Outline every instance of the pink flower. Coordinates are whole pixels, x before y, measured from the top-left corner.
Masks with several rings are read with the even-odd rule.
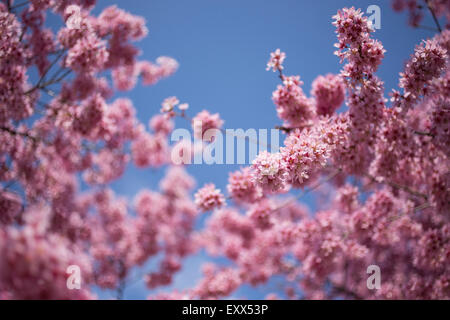
[[[266,151],[262,151],[252,163],[253,177],[256,184],[261,187],[264,191],[269,192],[275,192],[283,190],[287,187],[286,182],[287,184],[288,173],[285,166],[284,162],[282,160],[282,155],[279,153],[270,153]]]
[[[275,207],[270,201],[266,200],[261,201],[256,203],[250,207],[246,214],[253,222],[257,228],[264,229],[268,229],[272,227],[274,223],[274,219],[271,216],[273,215]]]
[[[287,137],[285,141],[285,147],[281,148],[281,156],[283,164],[284,165],[289,176],[289,181],[296,184],[302,184],[304,180],[308,180],[315,171],[325,166],[327,160],[330,156],[330,153],[334,142],[331,138],[330,141],[326,141],[327,134],[329,134],[329,138],[333,137],[332,127],[321,127],[319,123],[315,125],[317,126],[310,130],[296,130]],[[329,133],[326,130],[331,129]]]
[[[208,268],[204,268],[204,278],[200,282],[193,290],[193,294],[200,299],[216,299],[227,296],[231,293],[238,288],[242,281],[239,274],[238,270],[230,268],[217,268],[214,266],[209,266],[208,264]]]
[[[157,134],[153,136],[147,133],[141,133],[137,139],[133,141],[131,149],[133,160],[136,166],[141,168],[150,167],[160,167],[168,161],[168,155],[169,151],[165,135]]]
[[[344,100],[345,96],[345,90],[344,83],[342,79],[339,75],[328,74],[325,76],[320,76],[315,79],[312,85],[311,95],[314,96],[316,103],[316,114],[330,116],[340,107]]]
[[[144,85],[153,85],[157,83],[162,77],[161,67],[157,65],[147,61],[143,61],[138,63],[138,67],[140,75],[142,76],[142,81]]]
[[[69,243],[67,239],[60,235],[51,233],[47,234],[33,226],[28,225],[20,229],[10,228],[0,231],[0,253],[2,257],[0,261],[0,280],[2,284],[2,289],[8,291],[12,299],[91,299],[95,297],[86,289],[92,273],[88,256],[81,251],[79,247]],[[71,265],[75,265],[79,267],[83,276],[83,284],[81,290],[68,290],[66,269]]]
[[[278,70],[280,71],[283,70],[283,66],[282,65],[285,59],[286,55],[285,53],[280,51],[280,49],[276,49],[276,51],[271,53],[269,63],[268,61],[266,70],[270,70],[272,67],[272,69],[274,72]]]
[[[178,106],[178,107],[180,111],[184,111],[188,109],[189,108],[189,104],[185,103],[183,103]]]
[[[262,191],[255,183],[253,178],[252,173],[250,168],[247,167],[230,174],[229,175],[227,190],[233,200],[238,203],[252,203],[258,199],[262,196]]]
[[[128,65],[126,66],[122,66],[115,68],[112,72],[112,77],[114,85],[118,90],[123,91],[128,91],[134,88],[137,82],[137,78],[139,70],[138,71],[137,65]]]
[[[278,85],[277,90],[273,92],[272,99],[276,106],[277,113],[280,119],[284,120],[288,127],[295,127],[303,125],[313,118],[315,114],[314,105],[314,101],[306,96],[300,86],[303,84],[299,76],[293,76],[289,77],[284,77],[283,85]]]
[[[203,212],[210,211],[214,209],[219,208],[225,203],[225,199],[220,190],[215,188],[215,184],[206,184],[203,188],[199,189],[195,195],[195,203],[199,209],[203,211]]]
[[[166,136],[172,131],[174,127],[174,123],[173,122],[170,118],[165,115],[158,114],[158,115],[153,116],[150,120],[149,126],[156,134],[160,134]]]
[[[85,135],[89,135],[93,131],[101,126],[100,122],[102,121],[106,110],[106,104],[103,98],[98,94],[85,101],[84,105],[83,105],[76,109],[75,119],[74,120],[73,125],[73,129]]]
[[[84,37],[77,41],[75,45],[70,49],[67,56],[66,65],[74,70],[78,72],[96,72],[101,71],[105,64],[108,59],[109,54],[107,50],[105,41],[102,40],[91,34],[85,37]]]
[[[178,166],[171,166],[168,170],[165,177],[160,181],[160,187],[163,192],[168,195],[172,197],[185,197],[190,190],[195,187],[195,181],[193,177],[188,174],[186,170],[182,167]]]
[[[160,57],[156,59],[156,64],[146,61],[139,62],[137,68],[139,69],[138,73],[142,76],[144,86],[145,85],[153,85],[162,79],[170,76],[174,74],[178,68],[178,64],[176,60],[172,58],[168,57]]]
[[[401,78],[400,77],[399,87],[404,89],[404,101],[395,101],[405,108],[406,110],[412,107],[412,104],[422,95],[427,93],[427,88],[433,78],[439,77],[445,66],[447,57],[447,50],[440,45],[436,39],[424,41],[421,45],[416,46],[414,54],[407,63],[404,72],[400,74]]]
[[[162,103],[161,113],[168,113],[172,112],[176,105],[177,106],[179,104],[179,100],[175,97],[174,96],[166,98]]]
[[[211,129],[219,129],[223,126],[224,121],[220,119],[219,113],[214,114],[210,114],[207,110],[203,110],[195,116],[192,120],[192,127],[194,132],[194,136],[200,139],[205,139],[206,137],[204,136],[207,131]]]
[[[159,65],[161,69],[161,73],[162,77],[168,77],[175,73],[179,66],[178,62],[174,59],[170,57],[162,56],[161,56],[156,59],[157,64]]]

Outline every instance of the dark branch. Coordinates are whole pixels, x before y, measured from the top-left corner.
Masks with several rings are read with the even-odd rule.
[[[0,127],[0,130],[10,133],[12,135],[19,136],[17,135],[22,136],[28,138],[35,142],[39,141],[37,140],[39,139],[27,133],[23,132],[19,132],[7,127]]]
[[[425,0],[425,2],[427,6],[427,7],[431,13],[434,21],[436,25],[438,30],[440,31],[438,32],[442,32],[442,29],[438,20],[436,16],[434,11],[429,2],[429,0]]]

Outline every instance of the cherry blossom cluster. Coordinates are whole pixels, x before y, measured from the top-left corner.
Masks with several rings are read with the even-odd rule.
[[[295,127],[307,124],[309,120],[315,116],[315,110],[314,101],[306,96],[301,87],[303,84],[299,76],[283,76],[283,85],[278,85],[277,90],[273,92],[272,99],[277,107],[277,113],[280,119],[284,120],[286,126],[291,127]]]
[[[385,53],[380,41],[372,39],[373,29],[360,10],[344,8],[334,18],[339,42],[337,54],[345,64],[340,75],[319,76],[313,83],[310,100],[305,96],[298,76],[286,77],[280,70],[285,54],[278,50],[272,53],[267,67],[279,72],[283,82],[274,93],[273,99],[287,137],[279,152],[262,151],[250,166],[230,174],[227,190],[237,207],[224,207],[216,209],[199,235],[199,241],[211,255],[224,256],[234,263],[222,272],[237,272],[240,282],[258,286],[274,276],[284,276],[284,296],[290,299],[306,298],[313,299],[336,298],[363,299],[449,299],[449,229],[450,192],[448,128],[449,61],[447,51],[450,42],[447,30],[418,46],[400,77],[400,88],[414,96],[414,102],[406,105],[406,94],[395,94],[390,107],[384,95],[383,82],[374,75]],[[326,191],[320,197],[317,212],[312,215],[295,199],[280,195],[299,188],[314,190],[325,182]],[[381,268],[383,276],[380,290],[368,290],[366,268],[373,263]],[[210,298],[220,298],[232,293],[224,290],[221,295],[212,292]],[[345,99],[346,108],[340,114],[335,113]],[[213,282],[208,273],[200,282],[201,287],[207,281]],[[184,297],[195,298],[190,291],[184,293]],[[217,272],[217,280],[223,279],[223,273]],[[278,294],[267,298],[278,298]]]
[[[405,92],[400,96],[399,92],[394,91],[393,99],[397,106],[407,109],[411,107],[414,103],[418,101],[421,96],[427,95],[428,88],[432,80],[439,77],[444,70],[448,52],[436,39],[432,39],[423,42],[421,45],[416,46],[414,55],[411,58],[406,65],[405,70],[401,75],[399,86]]]
[[[196,115],[192,120],[192,127],[196,138],[206,140],[210,142],[214,135],[214,132],[208,132],[208,130],[220,129],[224,122],[220,117],[218,113],[214,114],[210,114],[207,110],[203,110]]]
[[[163,113],[150,119],[148,128],[138,120],[132,101],[126,98],[111,99],[115,90],[131,90],[141,76],[143,85],[152,85],[176,72],[178,64],[173,58],[162,56],[151,62],[138,60],[139,49],[133,44],[148,33],[144,19],[112,6],[106,8],[96,17],[92,12],[95,0],[78,0],[56,1],[34,1],[15,7],[15,1],[1,1],[0,6],[0,113],[0,182],[0,254],[0,297],[8,299],[89,299],[97,297],[90,292],[93,286],[115,290],[120,298],[126,287],[133,279],[135,271],[150,259],[163,258],[158,268],[147,272],[147,284],[150,289],[169,284],[174,274],[180,270],[180,260],[197,249],[191,233],[198,210],[191,196],[195,182],[183,168],[171,166],[168,138],[174,127],[173,121]],[[161,180],[159,191],[142,190],[132,201],[114,193],[107,185],[121,178],[131,161],[139,168],[167,166],[167,175]],[[81,269],[81,290],[69,290],[67,268],[73,264]],[[45,25],[48,13],[59,16],[63,25],[55,34]],[[38,71],[37,79],[28,78],[28,71],[34,68]]]
[[[345,88],[344,83],[340,76],[331,74],[328,74],[324,76],[319,76],[313,81],[312,86],[311,95],[315,98],[316,104],[316,114],[320,116],[331,116],[342,104],[345,98]]]
[[[205,212],[217,208],[219,208],[224,205],[225,199],[220,190],[215,188],[215,184],[206,184],[203,188],[199,189],[195,195],[195,202],[199,209]]]
[[[284,69],[283,64],[284,61],[286,57],[286,55],[285,53],[280,51],[280,49],[276,49],[276,51],[272,53],[271,54],[269,62],[267,64],[267,69],[265,70],[269,70],[272,69],[274,72],[278,70],[278,71],[282,71]]]
[[[343,9],[338,11],[337,15],[333,16],[334,20],[333,24],[336,28],[339,42],[335,45],[338,49],[335,53],[342,61],[346,59],[348,63],[344,67],[342,71],[342,76],[351,83],[359,82],[365,79],[370,79],[371,75],[376,71],[384,56],[385,50],[380,42],[371,38],[370,35],[373,31],[370,24],[367,19],[360,10],[356,10],[352,7]]]

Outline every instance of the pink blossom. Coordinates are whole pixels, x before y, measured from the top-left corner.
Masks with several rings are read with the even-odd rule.
[[[201,139],[205,139],[205,132],[211,129],[220,129],[222,126],[224,121],[220,119],[219,113],[214,114],[210,114],[207,110],[203,110],[195,116],[192,120],[192,129],[193,127],[195,137]]]
[[[160,66],[161,70],[162,77],[168,77],[174,74],[178,68],[179,64],[176,60],[170,57],[162,56],[161,56],[156,59],[157,64]]]
[[[252,173],[250,168],[247,167],[233,173],[230,173],[227,188],[227,190],[233,200],[238,203],[252,203],[258,199],[262,196],[262,192],[259,187],[255,185],[253,178]]]
[[[108,58],[108,52],[105,46],[105,42],[90,34],[88,37],[82,38],[69,50],[66,62],[67,66],[78,72],[88,72],[101,71],[106,62]]]
[[[276,49],[276,51],[271,53],[269,63],[268,61],[266,70],[270,70],[272,67],[272,69],[274,72],[278,70],[280,71],[283,70],[283,66],[282,65],[285,59],[286,55],[285,53],[280,51],[280,49]]]
[[[421,45],[416,46],[414,55],[411,58],[406,65],[404,72],[399,75],[401,76],[399,85],[404,91],[403,95],[404,101],[395,100],[394,102],[400,102],[400,106],[404,105],[406,109],[411,107],[411,103],[415,102],[418,97],[419,96],[427,93],[427,88],[431,80],[439,76],[444,69],[447,57],[447,52],[445,48],[441,47],[436,39],[424,41]]]
[[[344,84],[340,76],[335,75],[331,74],[327,74],[326,76],[320,76],[315,79],[312,85],[311,95],[314,96],[316,103],[316,115],[326,115],[330,116],[340,107],[344,100],[345,96],[345,89]]]
[[[299,76],[291,76],[289,77],[284,77],[283,85],[278,85],[277,90],[273,92],[272,99],[277,107],[277,113],[280,119],[284,120],[288,127],[295,127],[303,125],[315,116],[314,101],[306,96],[301,88],[302,83]]]
[[[162,105],[161,112],[166,113],[168,113],[172,112],[176,105],[177,106],[179,104],[179,100],[176,97],[172,96],[173,97],[169,97],[164,100],[161,105]]]
[[[264,191],[269,192],[277,192],[286,188],[287,187],[286,182],[287,184],[288,173],[285,166],[285,162],[282,159],[282,155],[279,153],[270,153],[266,151],[262,151],[252,163],[252,167],[254,180],[257,185],[261,187]]]
[[[195,202],[198,208],[205,212],[210,211],[216,208],[219,208],[224,205],[225,199],[220,190],[216,188],[214,184],[206,184],[203,188],[199,189],[195,195]]]
[[[161,115],[160,114],[153,116],[150,120],[149,125],[152,130],[157,134],[162,134],[160,135],[166,136],[170,134],[174,127],[174,124],[172,120],[165,115]]]
[[[167,162],[168,147],[165,135],[157,134],[153,136],[147,133],[142,133],[134,140],[132,144],[131,149],[133,160],[136,166],[141,168],[150,167],[159,167]]]
[[[261,200],[263,201],[258,202],[251,206],[247,212],[247,216],[251,219],[258,228],[264,229],[271,228],[274,224],[272,215],[275,207],[271,202],[266,200]]]

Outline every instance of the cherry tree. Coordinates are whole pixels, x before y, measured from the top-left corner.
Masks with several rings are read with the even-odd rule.
[[[116,91],[130,91],[139,83],[153,85],[177,71],[178,63],[173,58],[162,56],[153,62],[138,60],[139,51],[134,43],[147,35],[145,20],[111,5],[96,16],[91,13],[96,0],[33,0],[20,2],[1,0],[0,15],[0,299],[94,299],[93,287],[114,290],[121,299],[128,284],[143,278],[150,291],[168,285],[180,269],[184,258],[204,248],[212,256],[226,257],[232,263],[225,265],[204,264],[202,279],[191,289],[148,296],[152,299],[218,299],[228,297],[243,284],[262,285],[276,275],[285,277],[283,292],[290,298],[413,299],[450,299],[450,148],[449,115],[450,31],[439,26],[439,18],[449,16],[450,10],[445,1],[392,1],[395,10],[409,10],[413,26],[419,26],[421,14],[427,9],[436,21],[436,35],[418,44],[401,73],[397,90],[392,91],[389,101],[384,95],[383,81],[375,75],[385,53],[368,19],[356,8],[343,8],[332,18],[337,34],[336,54],[343,65],[340,74],[318,75],[308,96],[299,75],[287,75],[283,65],[287,55],[279,49],[272,53],[266,69],[276,72],[281,82],[271,95],[286,138],[279,152],[260,152],[251,165],[230,174],[225,196],[212,182],[195,190],[195,179],[186,172],[187,163],[174,162],[174,154],[190,158],[197,147],[185,142],[172,145],[168,142],[177,116],[192,122],[193,135],[202,140],[200,149],[214,140],[208,129],[220,130],[224,123],[219,114],[204,110],[191,118],[187,104],[171,96],[163,101],[161,110],[145,124],[139,121],[131,99],[111,99]],[[142,189],[131,201],[114,193],[109,184],[123,176],[129,162],[143,170],[153,167],[166,172],[157,190]],[[300,198],[321,186],[327,188],[326,205],[311,213]],[[367,288],[367,267],[377,265],[383,275],[379,291]],[[77,265],[83,277],[80,290],[68,289],[68,267]],[[56,32],[46,26],[46,16],[51,12],[59,16],[63,25]],[[143,266],[147,261],[162,257],[158,267],[148,273]],[[204,228],[193,228],[199,214],[208,214]],[[277,299],[276,292],[266,298]]]
[[[132,89],[140,78],[143,85],[152,85],[174,73],[179,65],[173,58],[161,56],[154,62],[138,60],[139,49],[133,44],[148,34],[144,19],[130,14],[114,6],[104,9],[98,17],[91,14],[95,1],[70,1],[34,0],[24,3],[0,2],[0,141],[1,172],[0,213],[0,298],[15,299],[39,298],[48,299],[92,298],[91,286],[115,290],[120,298],[133,268],[144,264],[148,259],[157,255],[163,256],[160,267],[147,276],[147,284],[151,289],[170,283],[173,274],[179,270],[181,259],[195,249],[191,234],[197,210],[189,194],[195,182],[182,167],[169,167],[158,191],[142,190],[132,202],[114,193],[107,185],[122,176],[128,162],[132,161],[140,168],[159,167],[169,164],[169,147],[167,137],[174,125],[168,116],[155,115],[147,125],[139,122],[132,101],[124,98],[109,101],[115,90],[127,91]],[[77,265],[81,270],[83,284],[81,290],[68,290],[66,268]],[[49,11],[60,16],[63,26],[55,33],[44,25]],[[29,70],[37,70],[38,76],[34,84],[29,78]],[[81,190],[79,183],[83,180],[90,188]]]

